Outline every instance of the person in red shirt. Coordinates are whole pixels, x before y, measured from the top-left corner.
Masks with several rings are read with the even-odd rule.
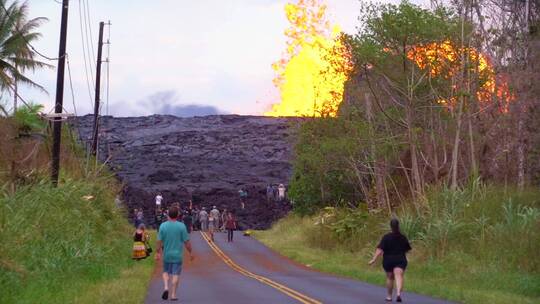
[[[232,212],[228,212],[227,215],[225,225],[226,228],[228,233],[228,242],[233,242],[233,238],[234,230],[236,230],[237,229],[236,220]]]

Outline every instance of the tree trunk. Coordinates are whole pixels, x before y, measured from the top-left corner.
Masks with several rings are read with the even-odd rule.
[[[451,189],[453,190],[457,189],[458,183],[457,184],[458,170],[458,164],[459,148],[461,131],[462,119],[463,104],[464,102],[463,97],[461,97],[457,116],[457,123],[455,135],[452,155],[452,159],[451,170],[452,171],[451,178]]]
[[[518,125],[518,134],[517,157],[517,185],[519,190],[523,190],[525,185],[525,165],[526,159],[525,157],[526,145],[523,133],[525,132],[524,127],[523,116],[521,112],[517,114],[519,118]]]
[[[469,142],[470,148],[471,168],[471,172],[473,177],[477,177],[478,175],[478,169],[475,152],[474,137],[471,115],[468,115],[468,122]]]
[[[373,118],[371,98],[369,93],[365,93],[365,99],[366,117],[370,126],[370,149],[371,157],[373,165],[373,169],[375,181],[375,187],[377,202],[377,207],[380,209],[384,208],[387,204],[386,196],[385,194],[384,179],[385,175],[383,167],[384,165],[379,161],[374,141],[375,133],[373,122]]]
[[[414,189],[413,198],[415,198],[423,193],[422,183],[419,171],[418,159],[416,141],[416,137],[413,129],[413,125],[412,110],[409,105],[409,107],[407,110],[407,126],[408,142],[410,150],[411,158],[411,172]]]

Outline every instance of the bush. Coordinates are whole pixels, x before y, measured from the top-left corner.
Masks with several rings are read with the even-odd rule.
[[[14,119],[18,128],[20,135],[28,135],[32,132],[40,132],[46,128],[47,124],[44,120],[39,117],[39,112],[43,109],[43,105],[37,104],[39,105],[30,104],[29,106],[25,106],[18,109],[14,114]]]

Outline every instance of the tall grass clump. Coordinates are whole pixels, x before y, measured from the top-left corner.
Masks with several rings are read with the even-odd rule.
[[[417,233],[419,245],[429,252],[430,256],[444,257],[451,251],[461,251],[486,263],[495,263],[506,269],[518,269],[529,272],[540,272],[539,260],[530,258],[531,253],[540,251],[540,192],[536,190],[520,191],[476,184],[461,190],[451,190],[445,187],[431,190],[427,195],[425,209],[420,213],[404,207],[399,215],[405,222],[410,221],[419,222]]]
[[[92,180],[77,180],[67,179],[56,188],[52,187],[48,181],[43,181],[37,184],[21,187],[14,193],[3,191],[0,201],[0,288],[0,303],[70,303],[77,290],[87,284],[116,276],[123,269],[130,266],[131,230],[121,210],[114,206],[114,198],[116,191],[115,181],[105,177],[98,177]]]

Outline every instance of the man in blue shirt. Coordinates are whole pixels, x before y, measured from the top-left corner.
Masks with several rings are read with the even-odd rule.
[[[186,226],[181,222],[178,221],[179,211],[178,207],[172,206],[168,211],[169,220],[161,225],[158,235],[156,260],[161,259],[163,254],[163,271],[164,291],[161,298],[165,300],[169,298],[169,278],[172,277],[171,295],[171,300],[177,300],[176,292],[182,267],[183,255],[183,247],[185,246],[189,253],[192,261],[194,259],[194,255],[192,253],[192,248]]]

